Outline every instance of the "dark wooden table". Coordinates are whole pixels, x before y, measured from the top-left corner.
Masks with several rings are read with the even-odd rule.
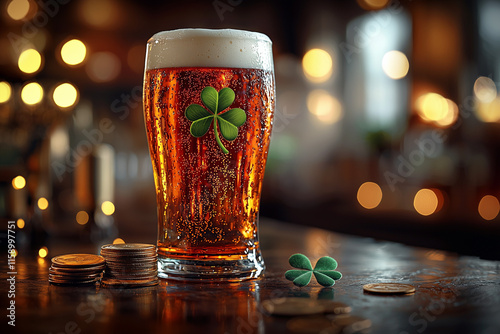
[[[162,280],[160,286],[131,289],[110,289],[95,287],[64,287],[49,285],[47,278],[50,261],[19,255],[16,260],[16,283],[15,287],[16,323],[15,329],[7,325],[6,310],[8,300],[7,287],[3,278],[1,333],[15,332],[20,333],[208,333],[287,333],[287,318],[269,316],[261,312],[260,303],[265,299],[290,296],[333,299],[351,305],[353,314],[370,319],[372,323],[371,333],[465,333],[492,334],[500,333],[500,262],[487,261],[428,249],[420,249],[398,244],[337,234],[314,228],[303,227],[261,219],[260,231],[263,254],[268,269],[262,279],[227,284],[182,283]],[[298,288],[284,278],[284,272],[289,268],[287,257],[296,252],[304,253],[314,261],[321,256],[329,255],[337,259],[343,276],[333,288],[323,288],[314,281],[308,287]],[[416,288],[415,294],[402,296],[381,296],[364,293],[362,287],[365,283],[398,282],[413,284]],[[72,249],[58,250],[65,253],[94,250],[97,254],[97,247],[74,245]],[[2,278],[7,272],[6,261],[2,260]]]

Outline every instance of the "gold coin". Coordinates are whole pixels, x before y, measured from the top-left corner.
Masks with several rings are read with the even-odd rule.
[[[329,329],[328,333],[340,333],[340,328],[333,325],[331,320],[323,316],[308,316],[306,317],[301,317],[293,318],[288,321],[286,325],[289,330],[294,333],[315,334],[320,333],[325,330]]]
[[[101,247],[101,251],[108,252],[106,251],[113,252],[119,251],[132,252],[156,252],[156,246],[151,244],[133,243],[126,243],[122,244],[112,244],[104,245]]]
[[[415,292],[415,288],[411,285],[407,284],[395,283],[374,283],[372,284],[367,284],[363,286],[363,291],[379,294],[407,294]]]
[[[90,254],[67,254],[65,255],[57,256],[51,259],[52,264],[58,267],[89,267],[102,265],[105,261],[103,257],[101,256]]]
[[[78,275],[83,274],[98,273],[102,272],[105,268],[105,266],[103,265],[91,267],[59,267],[52,265],[49,269],[49,271],[51,271],[64,274],[76,274]]]
[[[272,315],[283,316],[290,316],[307,315],[320,314],[324,312],[324,307],[322,306],[314,300],[309,298],[302,298],[290,297],[288,298],[280,298],[265,300],[261,303],[262,309],[267,313]]]

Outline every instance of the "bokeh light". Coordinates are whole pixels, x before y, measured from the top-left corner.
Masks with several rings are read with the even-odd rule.
[[[478,211],[481,217],[486,220],[491,220],[495,219],[498,215],[500,211],[500,204],[498,199],[494,196],[490,195],[485,195],[480,201],[478,207]]]
[[[27,84],[22,88],[21,93],[21,98],[24,103],[28,105],[34,105],[40,103],[42,99],[44,94],[43,89],[41,85],[35,82],[32,82]]]
[[[409,62],[405,54],[401,52],[396,50],[388,51],[383,57],[382,62],[382,68],[385,74],[392,79],[400,79],[406,76],[409,70]]]
[[[28,0],[12,0],[7,6],[7,13],[12,19],[17,20],[21,20],[26,17],[26,16],[29,12],[30,8],[30,4]]]
[[[85,60],[86,54],[87,52],[85,44],[81,41],[77,39],[73,39],[68,41],[62,46],[61,51],[61,57],[63,61],[67,64],[72,66],[80,64]]]
[[[436,194],[433,190],[429,189],[420,189],[416,194],[414,198],[414,207],[417,212],[423,216],[427,216],[433,214],[437,210],[439,202]]]
[[[424,120],[433,121],[437,121],[445,118],[448,110],[448,104],[445,98],[438,94],[434,93],[428,93],[423,95],[417,99],[417,109],[420,115]]]
[[[110,81],[114,79],[119,75],[121,67],[121,63],[119,58],[114,54],[110,52],[98,52],[91,55],[86,65],[86,71],[90,78],[91,79],[96,82],[105,82]]]
[[[433,123],[438,126],[443,127],[449,126],[457,120],[459,113],[458,107],[455,102],[445,98],[439,94],[435,93],[426,93],[420,96],[419,96],[415,103],[415,107],[419,116],[425,121]]]
[[[46,210],[48,208],[49,204],[48,200],[46,198],[42,197],[38,199],[37,204],[39,209],[42,210]]]
[[[13,256],[13,258],[17,257],[18,253],[19,252],[15,249],[11,249],[10,254],[12,258]]]
[[[358,4],[364,9],[369,10],[378,10],[384,8],[389,2],[389,0],[357,0]]]
[[[18,219],[17,222],[17,226],[19,229],[23,229],[25,226],[25,221],[22,219]]]
[[[121,238],[116,238],[115,240],[114,238],[113,244],[125,244],[125,241]]]
[[[44,246],[45,247],[40,248],[38,252],[39,257],[41,258],[45,258],[48,254],[48,248]]]
[[[23,51],[20,55],[18,59],[18,66],[21,71],[25,73],[30,74],[37,72],[41,68],[42,60],[42,56],[37,50],[33,49],[28,49]]]
[[[17,190],[24,188],[26,184],[26,181],[24,177],[22,176],[15,176],[17,177],[13,178],[12,183],[13,188]]]
[[[89,216],[87,212],[85,211],[79,211],[76,215],[76,220],[79,225],[83,225],[87,224],[89,220]]]
[[[4,103],[10,100],[10,98],[12,94],[12,90],[11,85],[7,82],[4,81],[0,82],[0,103]]]
[[[79,13],[84,21],[89,24],[101,28],[107,28],[115,26],[118,23],[120,15],[120,5],[112,0],[84,0],[78,3],[80,3]]]
[[[309,111],[314,115],[322,122],[328,124],[332,124],[340,120],[342,116],[342,107],[339,101],[334,97],[326,91],[322,90],[313,90],[308,94],[307,101],[307,106]]]
[[[451,125],[454,124],[457,119],[459,114],[459,110],[458,107],[455,102],[449,99],[445,99],[447,103],[448,107],[446,111],[446,114],[442,118],[435,121],[436,124],[442,127],[446,127]]]
[[[56,87],[53,93],[53,99],[55,104],[61,108],[67,108],[72,106],[76,103],[78,96],[78,92],[76,88],[72,84],[68,83],[63,83]]]
[[[108,215],[112,215],[115,211],[115,207],[114,204],[110,201],[104,201],[101,206],[101,209],[104,214],[110,216]]]
[[[497,97],[492,101],[488,103],[483,103],[478,101],[476,110],[475,108],[476,115],[481,121],[486,122],[500,122],[500,98]]]
[[[497,89],[495,84],[492,79],[482,76],[477,78],[474,84],[473,88],[475,96],[480,102],[484,103],[488,103],[493,101],[497,96]]]
[[[328,80],[331,76],[333,68],[333,62],[332,58],[328,52],[321,49],[316,48],[308,51],[304,56],[302,60],[303,70],[307,78],[313,82],[319,83]]]
[[[359,188],[357,194],[357,200],[361,206],[367,209],[372,209],[377,207],[380,203],[382,199],[383,195],[382,191],[379,185],[373,182],[364,182]]]

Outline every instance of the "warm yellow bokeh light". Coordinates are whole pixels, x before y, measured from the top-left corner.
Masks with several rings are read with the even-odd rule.
[[[425,217],[434,213],[438,207],[439,202],[438,198],[436,194],[433,190],[429,189],[420,189],[416,194],[414,198],[414,207],[417,212]]]
[[[340,103],[336,98],[331,95],[326,91],[322,90],[313,90],[308,94],[307,101],[307,106],[309,111],[314,115],[321,121],[328,124],[332,124],[338,121],[342,116],[342,107]]]
[[[87,212],[83,211],[79,211],[76,215],[76,220],[78,224],[83,225],[87,224],[89,220],[89,216]]]
[[[388,4],[389,0],[358,0],[358,2],[362,8],[372,10],[378,10],[383,8]]]
[[[102,212],[106,215],[111,215],[115,212],[115,208],[114,204],[110,201],[104,201],[101,206],[101,208]]]
[[[8,4],[7,9],[7,13],[12,19],[17,20],[22,20],[28,13],[30,8],[30,4],[28,0],[13,0]]]
[[[21,98],[24,103],[30,105],[34,105],[39,103],[42,99],[44,94],[43,89],[40,84],[39,84],[35,82],[33,82],[26,84],[22,89],[21,94]]]
[[[42,197],[38,200],[37,204],[40,210],[46,210],[48,208],[49,204],[48,200],[46,198]]]
[[[448,108],[446,113],[444,117],[440,119],[435,121],[436,124],[440,126],[445,127],[452,125],[457,119],[459,114],[459,110],[458,107],[455,102],[451,101],[453,100],[446,99],[447,105],[448,103]]]
[[[396,50],[388,51],[383,57],[382,62],[382,68],[385,74],[392,79],[400,79],[406,76],[409,70],[409,62],[405,54],[401,52]]]
[[[12,179],[12,185],[14,189],[18,190],[24,188],[26,184],[26,181],[24,177],[22,176],[16,176],[16,177]]]
[[[487,77],[482,76],[476,79],[475,83],[473,88],[475,96],[480,102],[484,103],[488,103],[493,101],[497,96],[497,88],[493,80]]]
[[[110,81],[116,78],[120,75],[121,63],[120,58],[111,52],[98,52],[91,55],[86,65],[86,71],[89,76],[93,81],[98,82],[105,82]]]
[[[417,107],[419,111],[421,116],[426,120],[433,121],[437,121],[442,119],[446,117],[448,110],[448,103],[445,98],[438,94],[434,93],[428,93],[418,98],[417,103]]]
[[[500,211],[500,204],[498,199],[494,196],[490,195],[485,195],[480,201],[478,207],[478,211],[482,218],[486,220],[491,220],[495,219],[498,215]]]
[[[61,49],[61,57],[64,62],[69,65],[77,65],[82,63],[85,59],[87,51],[85,44],[81,41],[77,39],[72,39],[64,44]]]
[[[308,51],[304,56],[302,60],[303,70],[305,74],[308,79],[314,82],[323,82],[329,79],[332,73],[333,67],[333,62],[332,58],[328,52],[324,50],[315,48]]]
[[[478,101],[476,110],[476,115],[481,121],[486,122],[500,122],[500,98],[498,97],[492,101],[488,103],[483,103]]]
[[[21,71],[29,74],[37,72],[41,68],[42,59],[41,55],[37,50],[33,49],[28,49],[23,51],[20,55],[18,59],[18,66]]]
[[[10,254],[10,256],[14,258],[18,255],[18,251],[15,249],[11,249]]]
[[[114,238],[113,244],[125,244],[125,241],[124,240],[120,238],[116,238],[115,240]]]
[[[62,108],[67,108],[72,106],[76,103],[78,96],[78,92],[76,88],[72,84],[68,83],[63,83],[56,87],[53,93],[53,97],[54,103],[58,106]]]
[[[23,229],[25,226],[25,221],[22,219],[18,219],[17,222],[17,226],[19,229]]]
[[[7,82],[4,81],[0,82],[0,103],[4,103],[8,101],[10,98],[12,94],[12,90],[11,85]]]
[[[371,209],[375,208],[379,205],[381,201],[383,196],[382,191],[379,185],[373,182],[364,182],[359,188],[357,194],[357,199],[360,205],[367,209]]]
[[[45,247],[40,248],[38,252],[39,257],[44,258],[48,255],[48,248],[44,246]]]

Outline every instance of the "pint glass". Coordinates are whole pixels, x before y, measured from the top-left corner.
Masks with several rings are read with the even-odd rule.
[[[153,168],[158,212],[158,271],[160,277],[181,280],[193,280],[238,281],[259,276],[265,268],[259,245],[258,232],[258,218],[261,190],[273,121],[275,91],[271,41],[267,36],[259,33],[236,30],[183,29],[157,33],[148,42],[147,47],[143,95],[145,124]]]

